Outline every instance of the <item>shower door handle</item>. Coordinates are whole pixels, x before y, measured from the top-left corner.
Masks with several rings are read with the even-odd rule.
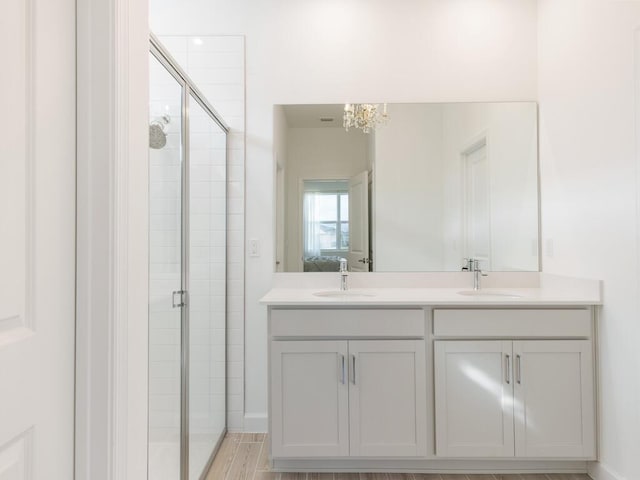
[[[177,308],[182,307],[186,305],[185,298],[186,291],[180,290],[178,291],[173,291],[172,294],[172,306],[173,308]]]

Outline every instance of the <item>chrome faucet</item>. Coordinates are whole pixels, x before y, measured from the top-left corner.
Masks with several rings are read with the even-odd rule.
[[[480,268],[478,259],[470,259],[470,264],[472,268],[473,276],[473,289],[478,291],[481,287],[481,276],[488,276],[488,274],[484,273]]]
[[[464,258],[463,261],[464,261],[463,265],[461,269],[463,271],[472,271],[473,269],[473,263],[474,259],[470,258]]]
[[[340,270],[341,280],[340,291],[344,291],[348,290],[348,281],[347,283],[349,273],[348,272],[347,259],[341,257],[340,262]]]

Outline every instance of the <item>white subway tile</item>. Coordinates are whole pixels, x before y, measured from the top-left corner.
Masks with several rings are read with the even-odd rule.
[[[149,363],[149,377],[151,382],[156,378],[169,378],[178,379],[178,382],[181,374],[181,366],[179,361],[155,361]]]
[[[230,410],[230,408],[233,403],[229,401],[229,407],[227,413],[227,427],[230,432],[243,432],[243,426],[244,414],[242,410]]]
[[[172,412],[179,411],[180,407],[180,400],[179,396],[175,395],[152,395],[149,399],[149,409],[153,411],[162,412]]]
[[[244,280],[244,263],[229,263],[227,266],[227,278],[230,280]]]
[[[235,328],[234,329],[232,325],[228,325],[227,336],[227,343],[229,347],[236,345],[244,345],[244,333],[242,328]]]
[[[180,331],[176,329],[151,329],[149,333],[149,340],[150,344],[155,345],[165,345],[180,346]]]
[[[150,383],[149,388],[149,395],[158,394],[179,394],[180,390],[180,381],[176,379],[172,378],[155,378],[153,382]]]
[[[244,41],[243,37],[237,36],[204,36],[202,37],[191,37],[191,40],[188,45],[189,51],[214,52],[235,52],[244,53]],[[192,42],[195,38],[199,39],[197,43]]]
[[[233,395],[242,395],[244,388],[244,384],[243,379],[239,378],[240,379],[227,379],[227,390],[228,394]]]
[[[244,230],[244,214],[229,214],[228,219],[227,228],[230,230],[234,230],[238,231],[240,230]]]

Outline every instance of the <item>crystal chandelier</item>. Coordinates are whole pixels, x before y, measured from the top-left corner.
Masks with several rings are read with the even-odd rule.
[[[343,125],[347,132],[352,127],[361,129],[365,133],[369,133],[379,125],[383,125],[387,123],[388,119],[387,108],[386,102],[383,107],[383,112],[379,112],[377,104],[345,104],[343,121]]]

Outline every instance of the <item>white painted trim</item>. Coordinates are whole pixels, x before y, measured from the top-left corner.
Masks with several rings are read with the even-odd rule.
[[[592,479],[597,480],[627,480],[627,479],[614,472],[607,467],[603,464],[599,462],[593,462],[588,465],[588,474]]]
[[[557,460],[527,460],[505,459],[457,460],[428,457],[426,458],[380,459],[360,459],[342,458],[320,459],[273,459],[273,470],[281,472],[363,472],[426,473],[479,474],[486,473],[508,474],[515,473],[530,473],[534,474],[551,473],[586,473],[587,465],[585,461]]]
[[[142,479],[147,477],[147,260],[148,256],[147,207],[147,166],[148,52],[148,18],[147,3],[130,0],[77,0],[78,96],[78,207],[76,385],[76,480]]]
[[[258,433],[264,433],[268,432],[268,417],[266,413],[262,414],[245,414],[244,419],[243,429],[245,432]]]
[[[637,251],[640,251],[640,129],[640,36],[640,26],[634,30],[634,68],[635,72],[634,79],[634,107],[635,113],[634,117],[635,147],[635,157],[636,203],[636,243]],[[636,255],[636,266],[637,284],[639,289],[638,293],[640,293],[640,255]],[[636,298],[636,312],[640,307],[640,294]]]

